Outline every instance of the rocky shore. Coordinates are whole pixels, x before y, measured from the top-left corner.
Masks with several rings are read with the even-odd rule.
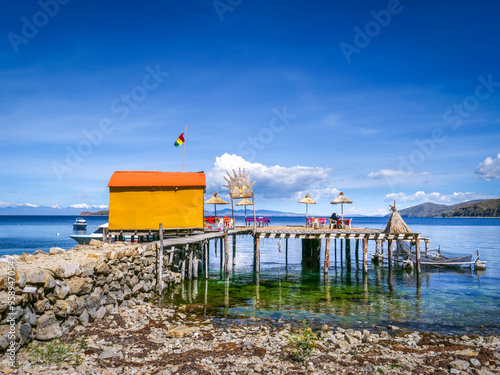
[[[104,374],[302,374],[467,374],[488,375],[500,373],[500,341],[498,336],[446,336],[425,332],[403,332],[393,326],[377,332],[361,331],[325,325],[314,330],[317,337],[310,356],[300,363],[291,353],[292,343],[290,339],[300,327],[299,322],[290,324],[279,322],[260,321],[252,317],[246,323],[225,321],[215,323],[213,319],[201,319],[183,306],[159,306],[133,298],[121,304],[117,312],[96,320],[85,327],[81,325],[56,341],[34,342],[22,348],[17,354],[18,368],[10,368],[5,359],[0,366],[0,373],[27,374]]]

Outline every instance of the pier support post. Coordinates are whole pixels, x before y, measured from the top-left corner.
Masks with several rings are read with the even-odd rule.
[[[200,244],[196,244],[195,253],[194,251],[193,259],[193,263],[192,265],[193,269],[192,274],[193,272],[193,278],[196,279],[198,278],[199,268],[198,264],[199,260],[198,257],[198,253],[200,248]]]
[[[232,248],[233,252],[232,256],[232,260],[233,272],[234,270],[235,265],[236,259],[235,261],[236,253],[236,236],[235,233],[232,237]]]
[[[319,272],[320,268],[320,260],[321,240],[313,238],[314,239],[302,239],[302,267],[303,271],[314,272]]]
[[[163,287],[163,254],[164,250],[163,239],[163,230],[162,223],[159,224],[160,240],[160,246],[158,260],[158,279],[157,283],[158,289],[158,293],[160,297],[161,298]]]
[[[367,260],[368,254],[368,240],[365,236],[365,238],[363,238],[363,272],[366,273],[368,272]]]
[[[346,264],[349,269],[351,266],[351,240],[348,238],[346,238]]]
[[[208,261],[209,245],[208,246],[209,241],[207,239],[204,243],[204,267],[205,279],[208,279],[208,275],[209,265]]]
[[[223,237],[221,237],[219,238],[220,246],[219,254],[220,256],[220,272],[222,275],[223,267],[224,254],[223,251]]]
[[[421,260],[420,241],[420,235],[417,235],[416,238],[416,252],[417,270],[417,274],[420,274],[421,272]]]
[[[330,238],[326,238],[325,247],[324,269],[324,273],[328,273],[330,264],[330,258],[329,260],[330,254]]]
[[[230,235],[226,234],[224,236],[224,264],[224,270],[226,277],[229,273],[229,236]]]
[[[334,264],[336,268],[337,265],[337,240],[335,237],[334,242]]]
[[[426,258],[428,256],[429,246],[429,241],[425,241],[425,254]]]
[[[189,281],[190,280],[192,279],[193,261],[193,253],[192,249],[190,249],[189,245],[186,245],[186,249],[188,252],[188,270],[187,268],[188,273],[187,277]]]
[[[288,268],[288,237],[286,237],[285,240],[285,267]]]
[[[356,269],[359,269],[359,239],[356,239],[355,246],[355,255],[356,265]]]
[[[260,271],[260,238],[258,235],[254,235],[254,272],[259,273]]]
[[[393,241],[394,240],[390,239],[388,241],[388,266],[391,267],[392,267],[393,263]]]

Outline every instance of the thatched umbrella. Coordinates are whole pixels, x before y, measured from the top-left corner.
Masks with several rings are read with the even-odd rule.
[[[307,226],[308,218],[308,205],[311,204],[316,204],[316,202],[310,198],[308,194],[306,194],[305,198],[302,199],[298,201],[298,203],[302,203],[306,204],[306,224]]]
[[[392,212],[391,216],[387,225],[384,231],[384,232],[389,233],[399,234],[408,233],[412,233],[411,229],[408,226],[404,221],[399,213],[396,208],[396,203],[395,201],[393,207],[391,204],[390,208]]]
[[[213,216],[217,217],[216,210],[217,203],[218,204],[229,204],[226,201],[218,197],[216,192],[214,192],[214,194],[211,198],[204,202],[206,204],[214,204],[215,215]]]
[[[240,202],[235,205],[240,206],[242,206],[242,204],[245,208],[245,220],[247,216],[246,210],[246,206],[248,205],[250,205],[254,204],[247,199],[248,198],[243,198]]]
[[[334,204],[341,204],[341,217],[343,221],[343,205],[344,203],[348,204],[352,204],[353,202],[346,197],[343,192],[340,192],[339,196],[329,203]]]

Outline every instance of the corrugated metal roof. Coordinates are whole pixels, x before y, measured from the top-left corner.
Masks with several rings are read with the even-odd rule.
[[[193,186],[206,187],[206,180],[204,172],[170,172],[148,171],[117,171],[113,173],[107,187],[148,187],[157,186],[182,187]]]

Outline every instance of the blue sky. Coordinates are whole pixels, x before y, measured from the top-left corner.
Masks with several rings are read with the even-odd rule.
[[[181,171],[183,149],[172,145],[188,123],[185,170],[207,172],[207,198],[216,189],[223,198],[222,177],[231,168],[245,167],[251,172],[258,208],[304,212],[298,200],[308,193],[319,203],[308,208],[312,214],[326,214],[338,209],[328,203],[342,191],[354,202],[345,213],[374,214],[388,213],[388,204],[395,198],[400,208],[428,201],[449,204],[466,200],[500,197],[500,92],[499,3],[495,1],[358,1],[354,2],[217,0],[189,1],[116,1],[41,0],[9,3],[2,13],[0,48],[0,142],[0,207],[24,204],[52,206],[106,207],[109,201],[107,182],[115,170],[146,170]]]

